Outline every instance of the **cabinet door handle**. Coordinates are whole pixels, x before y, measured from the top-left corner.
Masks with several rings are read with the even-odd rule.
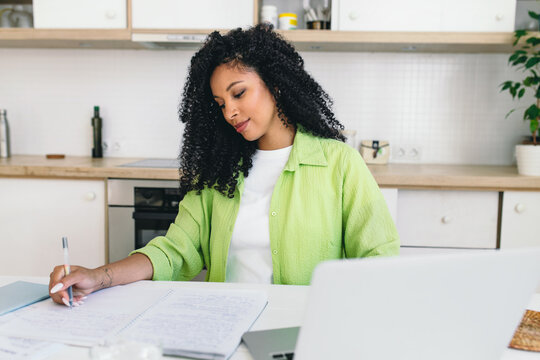
[[[87,194],[86,192],[85,198],[86,200],[91,201],[95,200],[96,198],[97,197],[95,192],[88,192]]]
[[[525,205],[521,203],[517,203],[514,208],[515,212],[519,214],[523,213],[525,210]]]
[[[109,19],[115,19],[116,17],[116,11],[111,9],[106,12],[106,17]]]
[[[448,216],[443,216],[441,219],[441,221],[443,224],[447,224],[451,222],[452,221],[452,217]]]
[[[350,20],[355,21],[358,17],[358,13],[355,11],[351,11],[353,12],[350,12],[348,16]]]
[[[495,18],[497,22],[498,21],[501,21],[503,19],[503,15],[501,14],[496,14]]]

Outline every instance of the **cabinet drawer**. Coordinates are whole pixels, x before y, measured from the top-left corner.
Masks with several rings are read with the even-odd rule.
[[[34,24],[34,28],[49,29],[119,29],[127,27],[126,18],[126,0],[33,0]]]
[[[199,0],[195,1],[189,0],[132,0],[132,25],[134,29],[227,29],[250,26],[254,24],[254,0]]]
[[[465,248],[496,248],[497,244],[498,203],[499,196],[497,192],[455,191],[421,190],[398,190],[398,207],[397,224],[402,246],[456,247]]]

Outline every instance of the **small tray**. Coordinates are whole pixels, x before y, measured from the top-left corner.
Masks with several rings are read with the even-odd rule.
[[[514,334],[509,346],[511,348],[531,351],[540,352],[540,312],[530,310],[526,310],[520,324]]]

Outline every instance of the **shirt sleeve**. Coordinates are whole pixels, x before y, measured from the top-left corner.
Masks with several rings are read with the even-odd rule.
[[[159,236],[151,240],[145,247],[133,251],[130,255],[137,253],[141,253],[147,256],[151,261],[153,268],[153,280],[169,281],[176,280],[190,280],[201,272],[204,264],[203,255],[201,248],[201,235],[206,232],[202,229],[205,225],[204,206],[202,196],[192,191],[185,196],[183,200],[179,203],[179,210],[174,223],[171,224],[165,236]]]
[[[345,256],[349,258],[359,257],[399,255],[399,236],[383,195],[361,156],[357,151],[348,151],[345,158],[343,176],[343,237]]]

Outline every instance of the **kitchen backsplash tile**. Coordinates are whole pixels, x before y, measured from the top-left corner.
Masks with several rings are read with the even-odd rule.
[[[349,129],[357,130],[357,144],[366,139],[389,140],[393,153],[390,162],[481,164],[511,164],[513,160],[513,147],[528,131],[518,112],[505,120],[504,115],[516,105],[507,94],[499,93],[498,84],[505,80],[519,77],[506,64],[507,54],[358,53],[323,53],[305,52],[306,69],[323,85],[334,100],[334,106],[338,119]],[[178,104],[192,51],[179,51],[0,49],[0,108],[8,109],[11,126],[12,152],[18,154],[64,153],[70,155],[91,155],[91,119],[93,105],[99,105],[104,122],[103,139],[109,144],[104,156],[162,157],[173,158],[177,156],[183,127],[177,119]],[[396,156],[399,148],[420,150],[417,156]]]

